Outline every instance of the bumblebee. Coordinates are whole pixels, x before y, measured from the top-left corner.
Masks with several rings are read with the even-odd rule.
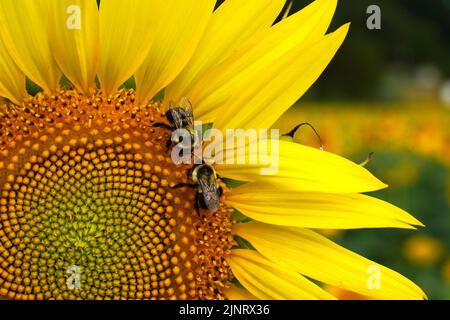
[[[200,208],[208,210],[213,213],[217,211],[219,207],[220,198],[223,193],[223,188],[219,185],[218,180],[218,176],[213,167],[210,165],[204,163],[195,166],[190,171],[191,178],[193,182],[192,184],[186,183],[182,183],[178,184],[173,188],[189,187],[198,189],[197,190],[195,201],[195,207],[198,213],[200,212]]]
[[[197,133],[195,129],[194,123],[193,108],[191,103],[187,97],[183,97],[177,105],[172,100],[169,104],[169,109],[164,113],[170,125],[163,122],[160,122],[152,124],[151,127],[160,127],[172,131],[179,129],[184,129],[188,131],[191,139],[192,147],[198,141],[197,137]],[[178,138],[172,139],[168,139],[166,146],[169,147],[172,143],[178,143],[180,142]]]

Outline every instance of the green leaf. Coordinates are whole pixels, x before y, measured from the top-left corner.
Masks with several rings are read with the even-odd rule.
[[[153,97],[152,101],[161,101],[163,100],[165,96],[165,92],[164,89],[162,90]]]
[[[60,81],[60,87],[65,90],[68,90],[73,89],[73,85],[68,78],[64,75],[63,75]]]
[[[234,236],[234,239],[237,243],[239,248],[244,249],[256,250],[248,241],[238,236]]]
[[[43,91],[43,89],[28,78],[26,78],[26,89],[29,95],[34,96],[38,93]]]
[[[135,77],[134,76],[130,77],[121,87],[122,88],[128,89],[126,90],[132,89],[136,90],[136,84]]]
[[[246,216],[237,210],[235,208],[234,211],[232,215],[232,219],[235,220],[240,223],[243,223],[252,221],[252,219]]]
[[[240,181],[227,178],[223,177],[220,179],[225,183],[228,188],[235,188],[240,186],[248,182],[243,181]]]

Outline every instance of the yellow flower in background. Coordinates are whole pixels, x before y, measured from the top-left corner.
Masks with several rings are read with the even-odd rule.
[[[148,128],[153,123],[164,121],[163,112],[169,101],[188,97],[193,104],[195,120],[214,121],[214,128],[269,128],[316,80],[333,57],[346,36],[349,25],[327,33],[336,5],[336,0],[317,0],[304,9],[273,25],[284,5],[284,0],[226,0],[216,11],[214,0],[102,0],[98,9],[95,0],[2,0],[0,4],[0,94],[11,101],[0,106],[1,131],[0,176],[0,295],[13,299],[246,299],[334,299],[333,295],[308,279],[379,299],[422,299],[426,295],[414,283],[395,272],[344,249],[311,229],[343,229],[392,227],[413,229],[421,223],[399,208],[361,193],[386,187],[364,168],[336,155],[287,141],[280,141],[279,172],[273,176],[261,176],[259,165],[219,164],[214,167],[221,177],[248,182],[238,187],[227,187],[217,212],[202,211],[199,215],[194,208],[195,190],[172,188],[185,180],[189,165],[175,165],[165,144],[169,133],[159,128]],[[25,89],[26,77],[43,88],[44,92],[29,98]],[[78,270],[79,286],[68,286],[67,270]],[[234,208],[254,221],[235,223],[231,214]],[[134,74],[137,91],[118,88]],[[62,74],[74,85],[73,90],[59,88]],[[150,100],[161,90],[166,94],[162,103]],[[236,245],[238,237],[246,240],[253,248]]]
[[[290,130],[299,118],[312,123],[320,130],[321,136],[327,149],[339,154],[353,154],[357,151],[364,151],[368,153],[375,150],[405,150],[410,152],[417,153],[436,160],[445,165],[450,165],[450,152],[448,146],[450,139],[450,132],[448,124],[450,120],[450,115],[443,105],[416,103],[399,104],[371,103],[366,104],[362,103],[344,105],[339,103],[301,103],[301,107],[291,109],[287,112],[276,122],[276,126],[283,130]],[[303,141],[316,141],[311,133],[304,131],[299,137]],[[403,183],[410,183],[408,174],[399,174]],[[412,180],[416,175],[410,166],[410,173]],[[397,184],[398,177],[393,177],[393,181]],[[370,111],[370,118],[366,115]]]
[[[450,259],[447,259],[442,268],[442,275],[444,279],[447,283],[450,283]]]
[[[437,239],[427,236],[413,236],[406,241],[403,246],[403,251],[406,258],[412,262],[419,264],[432,265],[438,262],[442,258],[444,251],[444,247],[442,242]]]

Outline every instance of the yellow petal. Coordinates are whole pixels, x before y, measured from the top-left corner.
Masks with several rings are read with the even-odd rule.
[[[232,100],[227,107],[227,113],[221,117],[214,117],[214,114],[208,115],[217,119],[215,126],[219,128],[270,128],[280,116],[301,97],[318,78],[334,56],[347,34],[349,25],[345,25],[333,33],[325,37],[318,43],[309,49],[293,50],[282,57],[266,66],[264,72],[260,71],[252,75],[252,81],[245,80],[248,86],[242,85],[246,90]],[[247,105],[247,108],[242,108],[241,105]]]
[[[246,250],[238,249],[232,251],[231,255],[227,258],[234,275],[245,288],[253,295],[259,299],[273,300],[318,299],[334,299],[331,295],[316,285],[299,274],[288,269],[282,267],[266,259],[254,250]]]
[[[250,218],[267,223],[278,225],[312,228],[333,229],[376,228],[388,227],[409,228],[413,225],[422,225],[419,221],[406,212],[395,206],[375,198],[359,194],[304,192],[294,192],[275,186],[259,183],[249,183],[233,189],[226,195],[225,202]]]
[[[50,31],[51,45],[54,57],[58,65],[65,75],[74,85],[78,89],[88,94],[89,88],[95,87],[95,80],[99,58],[99,24],[98,9],[95,1],[91,0],[59,0],[51,2],[50,23]]]
[[[0,3],[0,31],[4,44],[12,58],[20,69],[34,82],[40,86],[46,91],[53,92],[59,87],[59,82],[62,74],[57,65],[52,55],[49,40],[48,24],[49,4],[49,0],[31,1],[33,0],[2,0]]]
[[[337,155],[328,152],[291,142],[279,140],[279,153],[273,146],[274,152],[270,147],[273,141],[269,140],[268,159],[262,158],[254,148],[247,147],[244,151],[246,159],[242,156],[237,156],[234,163],[245,163],[243,164],[229,164],[228,160],[223,164],[218,164],[216,168],[220,175],[229,178],[242,181],[258,181],[276,185],[285,190],[300,191],[351,193],[368,192],[383,188],[387,186],[373,176],[367,169]],[[252,165],[249,161],[248,157],[259,156],[257,163]],[[274,167],[275,175],[269,175],[270,169],[266,174],[263,170],[267,170],[269,166]]]
[[[238,287],[234,285],[231,286],[231,287],[224,290],[224,294],[227,299],[230,300],[256,300],[258,299],[249,292],[249,291]]]
[[[146,58],[148,54],[154,35],[156,17],[158,13],[153,10],[154,6],[154,1],[137,0],[102,0],[100,3],[99,15],[100,45],[100,62],[98,74],[102,89],[108,95],[112,93],[133,75]]]
[[[258,90],[266,83],[270,84],[274,77],[285,78],[284,72],[293,73],[292,69],[301,73],[305,71],[306,64],[301,64],[303,69],[297,71],[299,62],[315,43],[320,42],[330,23],[336,4],[336,0],[318,0],[297,13],[270,28],[268,33],[263,32],[259,38],[252,38],[236,49],[235,53],[218,65],[212,68],[197,82],[188,95],[195,107],[195,116],[199,119],[216,118],[216,127],[223,130],[225,122],[230,120],[230,115],[235,115],[237,111],[244,109],[248,112],[258,107],[261,112],[264,108],[260,105],[251,104],[253,99],[255,104],[262,93]],[[278,85],[268,91],[268,94],[274,94],[273,90],[278,90]],[[304,83],[301,77],[295,79],[295,83]],[[290,78],[289,86],[283,86],[283,90],[290,91],[288,87],[292,85]],[[243,114],[243,120],[247,120],[247,114]]]
[[[324,237],[308,229],[279,227],[256,222],[235,225],[233,232],[247,240],[265,257],[283,267],[328,284],[363,294],[363,295],[380,299],[422,299],[426,296],[422,290],[412,282],[398,273],[354,253],[336,244]]]
[[[0,96],[7,98],[16,104],[20,104],[27,95],[26,91],[25,76],[22,71],[18,68],[12,59],[8,54],[7,49],[4,45],[2,40],[0,38]]]
[[[267,32],[275,20],[284,5],[285,0],[227,0],[215,11],[211,20],[196,50],[194,55],[188,64],[166,90],[166,94],[167,100],[179,101],[184,96],[189,96],[189,91],[198,80],[213,66],[217,65],[230,55],[246,41],[250,38],[260,36],[262,32]]]
[[[158,92],[169,84],[180,72],[184,68],[194,52],[212,15],[214,8],[215,0],[159,0],[151,2],[155,12],[159,12],[154,31],[154,39],[149,53],[144,62],[136,73],[136,85],[140,101],[153,98]]]

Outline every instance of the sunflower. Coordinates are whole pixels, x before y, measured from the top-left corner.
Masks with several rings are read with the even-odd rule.
[[[317,0],[300,11],[274,24],[284,5],[284,0],[227,0],[216,8],[215,0],[101,0],[99,6],[95,0],[1,0],[0,5],[0,95],[5,98],[0,107],[0,296],[15,299],[334,299],[323,284],[382,299],[420,299],[426,297],[419,287],[399,274],[343,248],[313,230],[392,227],[413,229],[421,223],[399,208],[363,194],[386,186],[364,168],[336,155],[289,141],[279,141],[279,173],[261,176],[260,165],[236,164],[217,164],[213,166],[221,178],[224,191],[217,212],[194,208],[196,190],[172,187],[189,179],[186,172],[191,166],[173,162],[165,144],[171,132],[151,125],[167,121],[163,113],[169,102],[186,97],[193,103],[195,118],[222,130],[229,128],[269,128],[317,79],[343,42],[349,28],[347,24],[332,32],[327,31],[337,4],[335,0]],[[26,91],[33,83],[43,90],[32,96]],[[130,79],[136,89],[126,89],[121,85]],[[68,280],[78,277],[78,286]]]

